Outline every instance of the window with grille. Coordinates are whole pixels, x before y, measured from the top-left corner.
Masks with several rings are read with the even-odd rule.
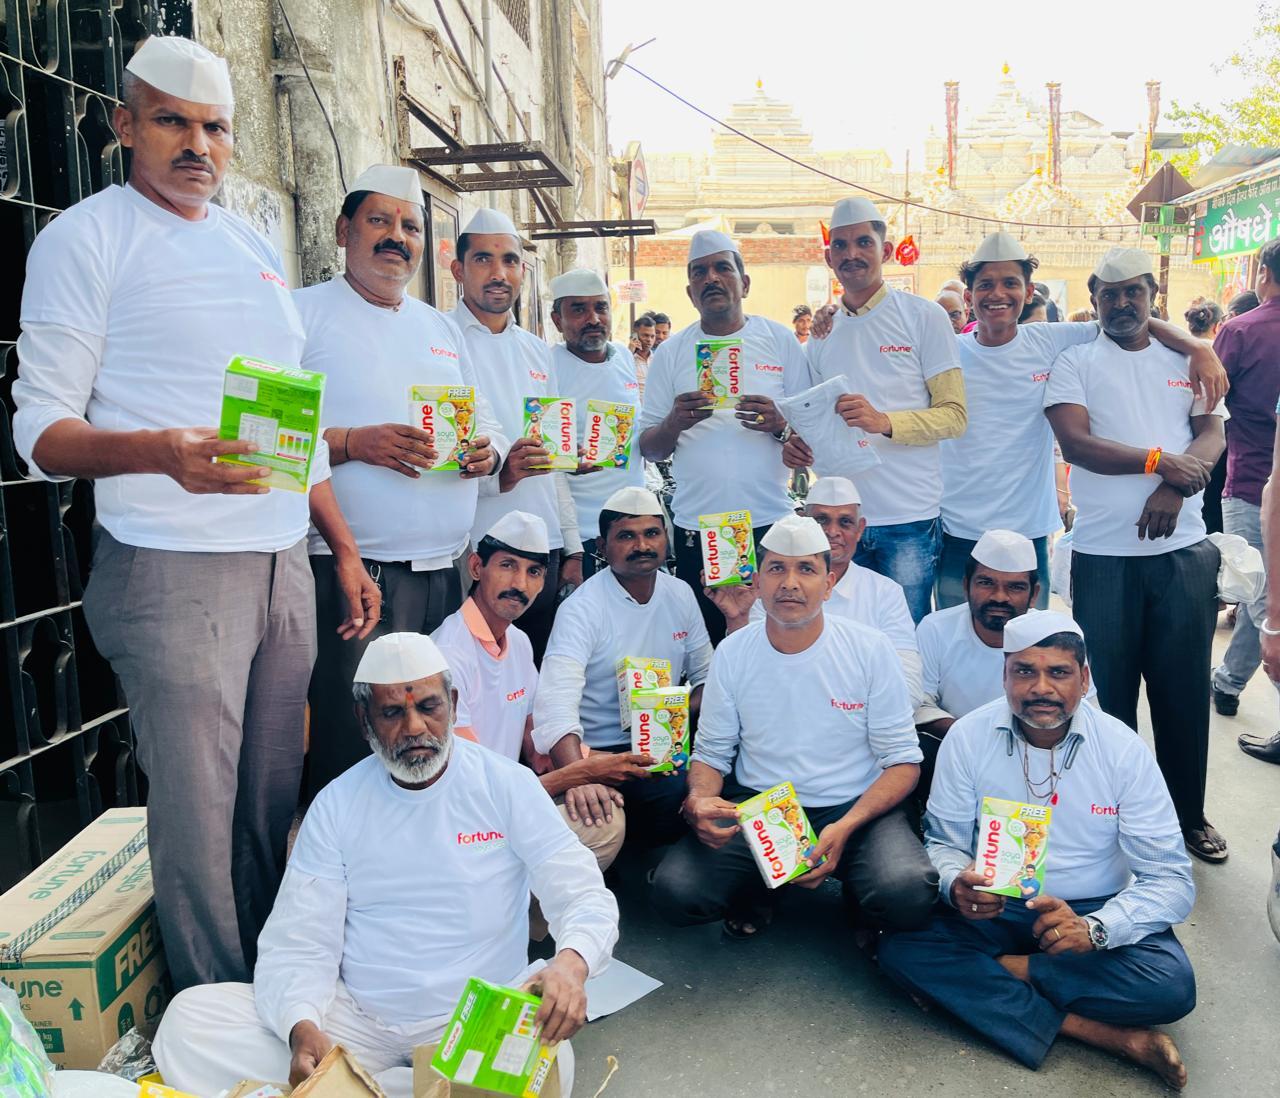
[[[528,0],[497,0],[497,6],[526,45],[530,45],[530,13]]]

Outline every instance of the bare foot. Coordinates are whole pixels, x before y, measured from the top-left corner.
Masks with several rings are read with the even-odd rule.
[[[1020,955],[1000,955],[995,958],[999,964],[1015,977],[1024,982],[1029,982],[1029,957]]]
[[[1188,1074],[1176,1045],[1168,1035],[1154,1030],[1136,1029],[1125,1043],[1124,1055],[1155,1072],[1171,1087],[1182,1089],[1187,1084]]]

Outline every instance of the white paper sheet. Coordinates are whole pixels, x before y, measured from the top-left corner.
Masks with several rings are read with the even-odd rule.
[[[660,981],[614,958],[604,973],[588,979],[585,985],[588,999],[587,1016],[589,1022],[610,1015],[634,1003],[662,985]]]

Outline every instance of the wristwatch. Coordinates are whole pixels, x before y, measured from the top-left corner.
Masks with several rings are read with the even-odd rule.
[[[1083,917],[1088,927],[1089,937],[1094,949],[1099,950],[1107,948],[1109,941],[1109,933],[1102,921],[1094,916],[1088,915]]]
[[[795,433],[791,425],[788,422],[781,431],[774,434],[775,439],[784,445]]]

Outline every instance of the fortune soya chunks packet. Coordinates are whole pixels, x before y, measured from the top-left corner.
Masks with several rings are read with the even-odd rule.
[[[699,392],[713,399],[715,409],[730,409],[735,407],[741,395],[741,370],[742,340],[735,338],[697,341],[695,350]]]
[[[475,389],[469,386],[415,385],[409,390],[409,423],[433,435],[437,456],[429,471],[459,471],[461,462],[475,433],[476,419]]]
[[[1046,805],[1036,805],[984,796],[982,806],[974,868],[984,877],[984,884],[975,887],[979,890],[1026,900],[1040,895],[1044,889],[1044,873],[1048,833],[1052,809]]]
[[[818,838],[799,802],[791,782],[783,782],[738,805],[738,815],[743,834],[768,887],[776,888],[807,873],[811,868],[804,860],[814,849]]]
[[[698,516],[702,555],[704,582],[708,587],[726,586],[753,582],[757,566],[751,511],[741,510]]]
[[[628,730],[631,726],[630,692],[638,690],[646,690],[671,686],[671,662],[665,659],[630,656],[618,658],[615,666],[617,678],[621,728]]]
[[[523,432],[525,436],[541,443],[551,454],[550,463],[536,467],[557,470],[576,470],[578,465],[575,403],[571,398],[526,396],[523,401]]]
[[[631,743],[633,752],[652,756],[656,763],[648,768],[652,773],[682,771],[687,767],[689,751],[689,717],[691,688],[687,685],[670,687],[660,687],[630,691],[631,725]]]
[[[610,468],[627,468],[630,462],[636,408],[634,404],[587,399],[587,416],[584,434],[584,462]]]

